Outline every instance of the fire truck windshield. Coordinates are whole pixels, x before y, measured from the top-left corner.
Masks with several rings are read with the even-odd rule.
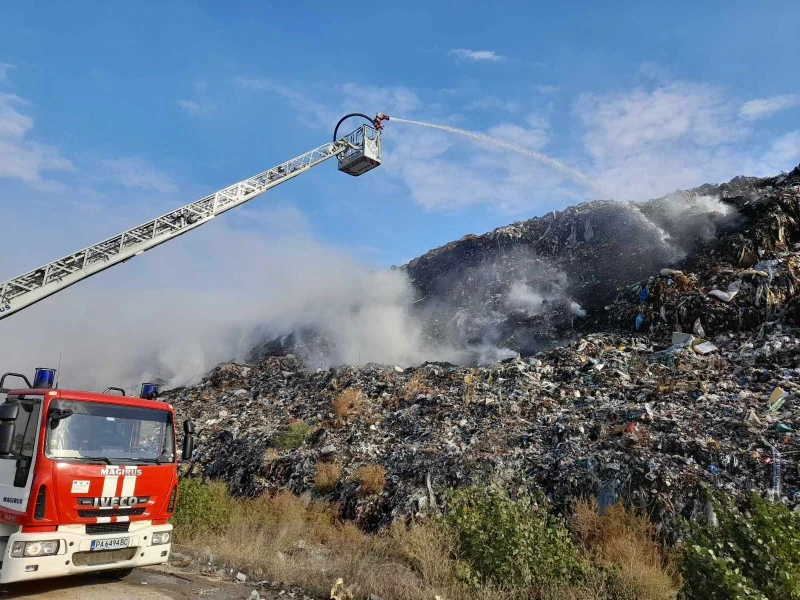
[[[47,438],[45,450],[47,456],[52,459],[72,461],[102,461],[108,463],[172,463],[175,458],[174,431],[171,412],[166,411],[63,399],[51,403],[48,415]]]

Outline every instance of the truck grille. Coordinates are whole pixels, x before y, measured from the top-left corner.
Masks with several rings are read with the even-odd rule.
[[[130,523],[126,522],[114,523],[92,524],[86,525],[86,534],[91,535],[96,535],[116,533],[127,533],[129,530]]]
[[[81,518],[109,517],[114,516],[136,516],[144,514],[146,507],[138,507],[140,508],[120,509],[112,511],[108,510],[93,509],[83,510],[78,510],[78,516]]]
[[[78,552],[73,554],[72,559],[74,565],[81,566],[94,566],[110,564],[118,562],[129,561],[136,555],[138,548],[136,547],[122,549],[90,552]]]

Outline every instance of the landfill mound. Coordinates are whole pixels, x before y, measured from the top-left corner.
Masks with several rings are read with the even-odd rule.
[[[748,267],[770,257],[763,254],[787,249],[796,227],[797,212],[785,197],[800,180],[800,167],[790,173],[766,179],[738,177],[722,185],[707,185],[644,202],[601,201],[586,203],[497,229],[483,235],[470,235],[424,254],[401,268],[409,274],[419,298],[415,308],[432,340],[473,347],[478,361],[487,344],[528,355],[572,338],[576,331],[606,331],[612,324],[603,312],[606,306],[616,300],[621,288],[668,268],[708,271],[707,262]],[[627,330],[637,315],[616,315],[616,324]],[[655,320],[651,315],[645,315],[645,328]],[[680,307],[681,314],[692,311],[687,307]]]
[[[781,204],[781,189],[789,194],[800,178],[797,170],[771,178],[738,177],[723,185],[705,185],[644,202],[597,201],[582,204],[493,230],[483,235],[470,235],[429,252],[396,269],[407,276],[416,298],[410,308],[414,321],[420,325],[427,356],[446,356],[460,364],[483,365],[518,354],[529,355],[567,342],[581,332],[604,331],[617,326],[627,330],[638,314],[615,314],[611,321],[604,308],[618,300],[624,287],[668,268],[708,271],[697,264],[702,261],[727,262],[737,267],[754,266],[765,258],[756,254],[789,247],[786,236],[792,237],[796,215]],[[314,365],[337,364],[337,340],[318,326],[301,326],[279,335],[264,334],[264,341],[253,349],[250,360],[293,353]],[[701,305],[695,300],[679,309],[665,305],[665,315],[642,315],[647,329],[658,319],[674,322],[673,310],[679,310],[681,318]],[[764,311],[743,319],[751,326],[758,326]],[[692,282],[702,287],[707,281]],[[658,330],[668,334],[669,327]]]
[[[701,491],[704,485],[738,495],[753,490],[795,508],[800,506],[800,474],[795,426],[800,427],[800,304],[797,294],[800,259],[800,168],[770,179],[743,178],[642,204],[592,203],[444,246],[407,265],[420,291],[437,297],[431,323],[452,321],[455,307],[476,316],[496,299],[489,287],[499,279],[520,302],[541,298],[530,279],[519,278],[517,261],[526,258],[536,264],[550,256],[545,273],[566,272],[548,293],[548,309],[526,318],[556,328],[552,335],[564,337],[568,312],[571,342],[479,368],[431,362],[409,370],[394,366],[345,366],[312,372],[295,356],[269,356],[251,364],[222,364],[197,386],[173,390],[166,395],[182,417],[196,421],[200,444],[187,470],[227,482],[235,494],[250,496],[285,488],[301,493],[311,492],[341,504],[343,516],[371,529],[398,518],[431,514],[445,489],[498,478],[512,489],[542,490],[562,509],[579,496],[598,495],[601,505],[621,499],[645,508],[668,536],[675,534],[678,515],[691,518],[706,510]],[[368,494],[355,475],[361,466],[379,464],[386,470],[386,489]],[[337,484],[314,491],[314,475],[322,462],[342,467]],[[505,266],[491,274],[480,280],[486,264]],[[548,313],[560,306],[561,321]]]

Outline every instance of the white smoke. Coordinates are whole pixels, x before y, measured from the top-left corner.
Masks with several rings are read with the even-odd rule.
[[[196,382],[219,362],[245,358],[267,331],[282,334],[309,326],[333,341],[336,350],[309,366],[374,362],[411,366],[427,360],[472,361],[487,362],[514,354],[503,347],[504,338],[489,335],[465,348],[466,335],[452,337],[451,345],[434,345],[426,339],[413,307],[414,291],[403,270],[374,272],[351,255],[313,239],[301,214],[271,214],[271,229],[264,235],[231,227],[230,222],[220,218],[200,230],[99,275],[0,322],[0,372],[14,371],[30,374],[36,366],[61,366],[61,386],[100,391],[113,384],[134,391],[141,382],[163,377],[172,386]],[[586,311],[565,294],[566,275],[534,260],[527,268],[521,259],[510,261],[520,279],[513,280],[499,304],[491,302],[491,294],[475,301],[486,308],[453,317],[453,330],[493,332],[512,310],[546,318],[551,304],[565,306],[576,316],[583,317]],[[667,203],[667,220],[712,236],[714,230],[713,213],[726,214],[732,209],[717,199],[703,195],[684,202]],[[678,245],[678,240],[648,220],[657,245]],[[487,284],[499,278],[493,266],[483,278]],[[34,247],[28,260],[38,260],[45,248]],[[23,248],[9,231],[9,248]],[[2,273],[2,278],[17,274],[17,270]],[[7,256],[3,271],[11,271]]]
[[[587,316],[587,312],[578,303],[574,301],[570,301],[569,304],[570,311],[576,316],[583,318]]]
[[[409,313],[414,294],[406,275],[399,270],[373,272],[351,255],[316,241],[305,230],[276,232],[268,237],[232,229],[224,219],[64,291],[0,322],[0,372],[13,371],[30,374],[36,366],[57,366],[61,356],[61,386],[101,391],[112,384],[135,392],[141,382],[163,377],[171,387],[195,382],[219,362],[245,358],[265,330],[288,333],[296,327],[316,327],[336,343],[336,357],[340,362],[363,363],[372,361],[409,366],[432,358],[458,359],[445,349],[431,349],[422,342],[420,326]]]
[[[565,272],[561,271],[556,271],[543,280],[541,279],[533,283],[522,281],[515,281],[511,286],[506,297],[506,305],[509,310],[520,311],[524,313],[529,317],[534,317],[546,314],[555,303],[561,304],[565,303],[571,313],[579,317],[584,317],[588,314],[577,302],[567,296],[565,291],[569,281]]]
[[[542,314],[545,297],[533,291],[527,284],[520,282],[514,282],[507,296],[508,302],[511,307],[521,309],[530,317]]]

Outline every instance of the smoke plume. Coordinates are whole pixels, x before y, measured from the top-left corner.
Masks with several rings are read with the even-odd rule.
[[[571,282],[555,257],[540,258],[521,245],[493,256],[441,278],[442,293],[420,304],[406,269],[373,271],[353,256],[315,240],[298,211],[271,216],[272,229],[263,233],[233,228],[223,219],[60,293],[0,323],[0,370],[31,373],[36,366],[61,366],[61,387],[98,390],[117,385],[134,392],[141,382],[162,379],[171,387],[196,382],[219,362],[246,359],[255,345],[293,333],[309,368],[372,362],[410,366],[432,359],[461,363],[485,363],[541,348],[540,339],[557,339],[587,312],[569,293]],[[713,237],[720,219],[732,209],[712,196],[689,196],[655,204],[631,205],[632,222],[611,231],[581,226],[583,240],[637,231],[636,245],[649,244],[659,251],[630,256],[630,260],[679,260],[691,247],[692,239]]]
[[[406,275],[400,271],[371,271],[354,257],[315,240],[302,228],[269,236],[235,230],[222,220],[60,293],[0,322],[0,363],[3,371],[30,373],[36,366],[61,366],[61,387],[98,390],[114,385],[134,391],[141,382],[161,378],[173,386],[195,382],[219,362],[244,358],[268,331],[277,335],[301,328],[316,328],[335,342],[335,351],[323,363],[376,361],[407,366],[434,357],[434,352],[423,343],[419,325],[410,314],[413,293]]]

